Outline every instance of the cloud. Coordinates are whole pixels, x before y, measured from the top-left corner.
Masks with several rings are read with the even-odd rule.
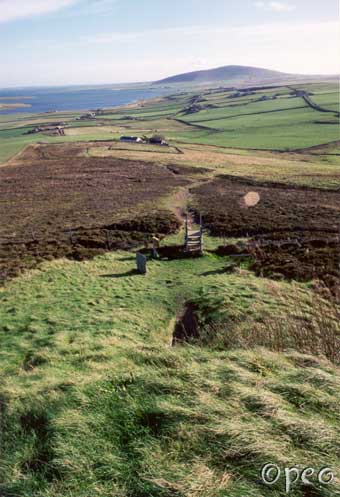
[[[156,43],[159,40],[166,41],[169,43],[175,39],[179,40],[186,39],[200,38],[202,35],[213,36],[217,33],[221,33],[225,35],[227,32],[231,32],[233,28],[227,30],[223,27],[212,28],[208,26],[185,26],[183,27],[157,28],[141,31],[132,31],[128,32],[124,31],[119,31],[107,33],[101,33],[89,36],[87,35],[81,38],[80,42],[86,44],[102,44],[123,43],[135,42],[139,40],[153,39]]]
[[[313,22],[283,19],[279,18],[270,23],[263,21],[258,24],[235,24],[175,26],[164,28],[107,31],[103,29],[98,33],[84,29],[82,36],[77,34],[64,40],[54,38],[55,32],[51,33],[51,38],[42,40],[34,39],[25,40],[17,52],[11,43],[10,50],[0,52],[0,65],[7,68],[0,73],[0,86],[44,85],[93,84],[119,82],[149,81],[191,70],[205,69],[231,64],[255,66],[295,73],[310,74],[335,74],[339,72],[338,20]]]
[[[295,10],[297,6],[283,2],[277,1],[256,1],[255,4],[256,7],[263,10],[276,12],[278,13],[282,13],[291,12]]]
[[[84,46],[95,47],[97,43],[101,45],[104,60],[109,53],[115,60],[115,72],[122,73],[121,81],[126,80],[132,81],[157,79],[178,72],[186,72],[188,68],[203,69],[230,64],[252,65],[296,73],[314,74],[318,73],[329,74],[338,72],[337,55],[338,21],[312,23],[286,22],[275,22],[267,24],[232,26],[192,26],[129,32],[102,33],[95,35],[84,36],[78,43]],[[126,54],[138,54],[131,65],[127,60]],[[301,44],[301,32],[304,32],[304,40]],[[189,50],[182,49],[189,46]],[[98,50],[94,49],[96,55]]]
[[[76,3],[79,0],[6,0],[0,0],[0,23],[14,21],[19,19],[37,16],[50,13],[70,6]]]

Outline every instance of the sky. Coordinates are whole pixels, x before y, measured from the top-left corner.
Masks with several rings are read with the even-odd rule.
[[[90,0],[0,0],[0,87],[117,83],[151,81],[179,73],[228,65],[247,65],[301,74],[339,74],[339,0]]]

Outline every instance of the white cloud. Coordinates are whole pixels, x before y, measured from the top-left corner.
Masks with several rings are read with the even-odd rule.
[[[194,26],[147,30],[147,31],[104,33],[83,38],[79,44],[93,46],[101,44],[106,55],[111,52],[117,66],[121,61],[121,71],[128,76],[121,79],[138,80],[149,80],[179,72],[186,72],[188,68],[203,69],[231,64],[260,66],[295,73],[316,74],[320,73],[329,74],[338,72],[338,25],[337,21],[316,23],[278,22],[267,24],[236,26]],[[139,53],[131,67],[126,58],[126,54]],[[303,44],[301,40],[301,33],[304,33]],[[122,61],[120,53],[125,54]],[[129,70],[136,75],[127,74]],[[138,67],[137,59],[142,67]],[[182,49],[188,47],[187,51]]]
[[[295,10],[296,6],[294,5],[283,2],[277,1],[256,1],[255,4],[256,7],[263,10],[276,12],[280,13],[291,12]]]
[[[39,44],[39,40],[30,41],[23,46],[19,56],[11,51],[0,51],[0,65],[6,67],[6,71],[0,74],[0,86],[28,85],[87,84],[120,82],[149,81],[191,70],[206,69],[231,64],[255,66],[295,73],[310,74],[335,74],[339,72],[338,21],[318,22],[300,22],[296,20],[236,26],[224,25],[215,26],[203,25],[146,30],[105,32],[96,35],[85,32],[81,39],[75,37],[61,45],[59,39],[44,40]],[[43,57],[39,47],[42,43],[48,56]]]
[[[75,4],[77,0],[0,0],[0,22],[9,22],[18,19],[36,16],[46,14]]]

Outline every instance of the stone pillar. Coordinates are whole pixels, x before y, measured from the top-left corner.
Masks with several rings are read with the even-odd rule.
[[[147,260],[146,256],[145,256],[139,252],[137,252],[136,255],[136,259],[137,271],[141,274],[146,274],[147,272]]]

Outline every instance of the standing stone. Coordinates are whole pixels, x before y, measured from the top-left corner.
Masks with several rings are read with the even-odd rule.
[[[146,274],[147,272],[147,259],[144,255],[139,252],[137,252],[136,257],[137,271],[141,274]]]

